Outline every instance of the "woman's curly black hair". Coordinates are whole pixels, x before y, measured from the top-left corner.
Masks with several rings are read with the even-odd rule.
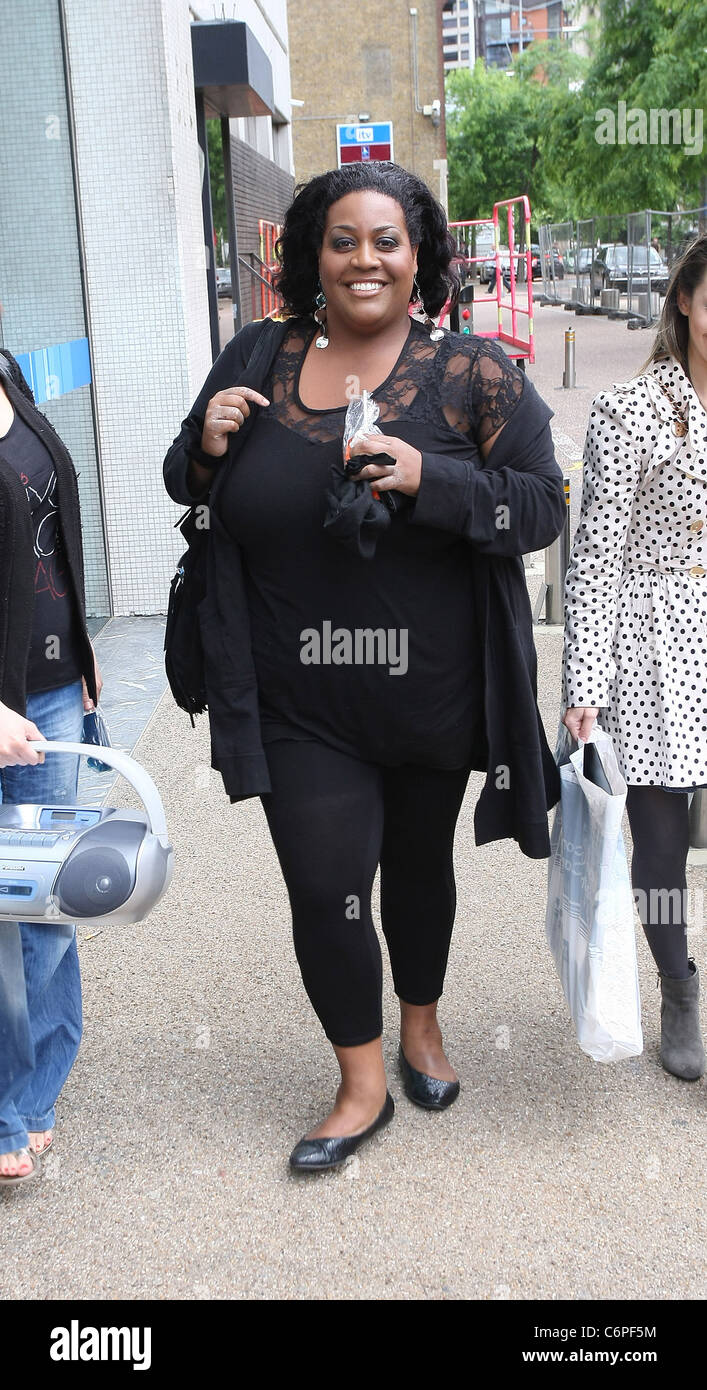
[[[319,288],[318,258],[323,239],[327,211],[332,204],[350,193],[372,189],[394,199],[402,209],[410,242],[418,247],[417,279],[424,309],[430,316],[439,312],[448,299],[455,303],[461,283],[451,264],[456,251],[443,208],[421,178],[390,161],[371,161],[345,165],[316,176],[296,187],[293,201],[285,214],[282,234],[276,244],[276,254],[281,266],[275,277],[275,287],[283,298],[286,313],[307,317],[313,313]]]

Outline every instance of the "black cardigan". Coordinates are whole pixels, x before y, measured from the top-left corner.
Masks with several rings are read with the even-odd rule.
[[[484,657],[485,731],[474,751],[472,767],[487,774],[474,815],[477,845],[512,836],[527,856],[540,859],[550,853],[547,812],[559,799],[559,775],[544,732],[536,701],[537,662],[522,554],[547,546],[560,532],[567,516],[562,477],[552,453],[548,410],[526,378],[516,409],[483,464],[423,452],[422,480],[410,521],[453,531],[468,540],[477,618]],[[215,503],[226,468],[218,468],[210,492],[208,593],[199,610],[210,724],[212,766],[219,771],[232,802],[272,790],[260,731],[257,688],[240,549],[221,525]],[[190,505],[195,499],[186,485],[189,459],[198,456],[206,403],[218,391],[237,384],[261,387],[263,382],[249,381],[245,368],[261,326],[258,322],[241,331],[221,353],[164,461],[166,491],[176,501]],[[240,431],[229,439],[228,464],[236,455]],[[506,525],[498,527],[499,507],[506,507]]]
[[[26,709],[26,671],[31,641],[34,600],[34,559],[31,517],[25,489],[15,471],[3,455],[3,442],[0,438],[0,701],[24,716]],[[93,655],[85,617],[84,572],[78,488],[76,474],[69,454],[48,420],[35,406],[31,391],[17,363],[8,351],[3,351],[2,382],[15,412],[40,438],[50,453],[57,476],[58,517],[78,614],[81,668],[91,698],[97,702]]]

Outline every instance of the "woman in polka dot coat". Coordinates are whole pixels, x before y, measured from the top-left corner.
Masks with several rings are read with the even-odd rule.
[[[592,404],[585,448],[582,510],[566,581],[564,684],[566,725],[575,738],[587,739],[596,718],[613,737],[619,764],[628,785],[627,809],[634,845],[632,879],[636,902],[661,981],[661,1059],[665,1069],[685,1079],[697,1079],[706,1069],[699,1017],[699,974],[687,952],[685,868],[689,843],[689,791],[707,786],[707,235],[694,241],[674,267],[652,355],[643,373],[628,383],[601,393]]]

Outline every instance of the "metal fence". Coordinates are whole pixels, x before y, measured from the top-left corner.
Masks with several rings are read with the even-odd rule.
[[[695,237],[707,229],[707,206],[675,212],[663,212],[651,209],[583,219],[576,223],[544,224],[539,228],[543,289],[542,302],[576,308],[578,312],[604,313],[629,320],[631,326],[650,326],[658,320],[674,262]]]
[[[570,222],[553,224],[541,224],[539,231],[539,245],[541,274],[543,286],[543,297],[546,302],[561,304],[567,299],[567,288],[564,283],[567,272],[568,254],[572,246],[575,235],[574,224]]]

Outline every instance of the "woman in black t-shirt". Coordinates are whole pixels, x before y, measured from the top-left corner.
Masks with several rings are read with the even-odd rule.
[[[496,343],[433,330],[410,315],[411,303],[436,313],[458,287],[450,265],[454,249],[443,211],[422,181],[393,164],[346,166],[309,181],[285,216],[279,288],[291,317],[262,392],[228,378],[228,349],[219,360],[164,464],[168,490],[179,501],[210,497],[211,572],[202,621],[213,754],[232,799],[259,792],[290,896],[295,947],[305,986],[338,1059],[342,1080],[332,1112],[297,1145],[289,1161],[298,1172],[340,1163],[393,1115],[382,1056],[381,956],[370,908],[375,869],[381,870],[381,919],[401,1011],[400,1067],[407,1096],[424,1108],[443,1109],[457,1098],[460,1083],[444,1051],[437,1017],[454,917],[453,835],[471,767],[487,767],[507,691],[490,692],[489,598],[508,611],[507,686],[518,682],[517,730],[528,728],[534,819],[539,799],[544,831],[529,853],[547,853],[546,804],[556,798],[538,730],[529,608],[516,557],[550,542],[562,527],[565,505],[548,424],[551,413]],[[356,476],[343,472],[342,441],[347,404],[364,390],[374,394],[381,432],[358,440],[351,451]],[[214,475],[233,435],[257,406],[233,466]],[[481,839],[497,837],[505,816],[490,801]],[[503,438],[513,441],[507,467],[485,466]],[[258,703],[251,707],[246,642],[250,647]]]
[[[68,454],[43,415],[36,408],[16,361],[0,352],[0,587],[6,605],[0,607],[0,802],[57,804],[75,802],[78,758],[68,754],[39,754],[28,746],[29,739],[82,742],[83,714],[97,702],[102,684],[85,625],[79,507],[75,473]],[[37,1173],[37,1157],[53,1143],[54,1105],[78,1050],[81,1032],[81,990],[75,928],[67,924],[0,921],[0,1187],[25,1182]]]

